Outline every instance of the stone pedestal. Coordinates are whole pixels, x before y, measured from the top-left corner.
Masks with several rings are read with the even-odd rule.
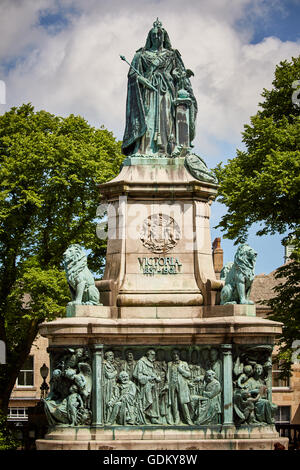
[[[66,317],[41,325],[40,333],[49,339],[49,350],[52,360],[52,394],[49,398],[49,413],[52,424],[44,440],[37,440],[37,449],[232,449],[273,449],[275,441],[287,445],[287,439],[278,437],[272,419],[271,388],[269,377],[273,344],[282,324],[256,317],[254,305],[216,305],[217,295],[223,284],[214,273],[210,234],[210,205],[216,194],[217,185],[198,181],[191,176],[184,166],[184,158],[132,158],[126,160],[118,177],[99,188],[108,207],[108,238],[106,267],[103,280],[96,282],[104,306],[68,305]],[[253,395],[244,392],[250,379],[260,392]],[[72,389],[72,401],[63,389],[77,383]],[[75,399],[80,390],[85,402],[79,406],[80,398]],[[128,374],[123,384],[120,372]],[[85,408],[85,416],[80,415],[80,406]],[[69,408],[74,422],[70,425]]]
[[[106,267],[103,280],[96,284],[102,294],[101,301],[104,305],[125,306],[194,306],[206,304],[211,291],[207,289],[207,282],[217,283],[212,260],[210,230],[210,205],[216,194],[217,185],[198,181],[189,174],[184,165],[184,158],[129,158],[125,160],[124,165],[118,177],[107,183],[101,185],[100,190],[104,200],[108,205],[108,238]]]
[[[206,317],[208,307],[198,307],[198,315],[191,318],[180,319],[160,318],[107,318],[107,307],[86,307],[89,316],[84,316],[84,306],[78,306],[74,311],[74,316],[43,324],[40,330],[41,334],[49,338],[49,353],[54,356],[68,349],[85,348],[90,351],[93,377],[92,410],[93,419],[91,425],[70,427],[65,425],[50,427],[45,439],[37,441],[37,449],[86,449],[105,450],[146,449],[152,450],[177,449],[252,449],[273,450],[275,441],[287,446],[287,438],[279,438],[274,425],[264,423],[235,425],[233,390],[233,364],[241,353],[251,358],[251,351],[261,350],[258,355],[264,354],[266,359],[271,350],[276,336],[281,330],[281,324],[253,316],[253,308],[249,317],[249,306],[227,306],[216,306],[222,316]],[[157,424],[131,425],[108,424],[104,422],[103,383],[104,379],[103,364],[105,360],[105,352],[112,351],[119,354],[124,365],[125,353],[128,349],[133,351],[135,361],[143,357],[149,348],[153,349],[159,354],[165,354],[163,362],[171,362],[171,351],[175,348],[179,350],[182,358],[191,366],[192,353],[196,350],[199,365],[205,350],[217,349],[218,353],[219,380],[222,385],[220,396],[221,414],[218,423],[203,425],[190,425],[182,423],[178,425]]]
[[[195,429],[166,429],[159,427],[129,429],[120,426],[113,429],[97,428],[54,428],[47,434],[45,439],[36,441],[38,450],[104,450],[108,451],[121,450],[147,450],[151,451],[170,450],[274,450],[274,444],[279,442],[287,448],[288,438],[279,438],[274,426],[268,426],[264,428],[243,427],[237,431],[234,426],[211,426],[208,431],[207,427]]]

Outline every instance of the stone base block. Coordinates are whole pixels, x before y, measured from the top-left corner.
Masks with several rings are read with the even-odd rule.
[[[109,428],[88,428],[80,427],[74,428],[58,427],[49,432],[43,440],[36,440],[37,450],[164,450],[274,450],[275,443],[279,443],[288,449],[288,438],[280,438],[274,426],[244,427],[237,429],[233,426],[224,426],[216,425],[208,427],[204,426],[194,429],[190,427],[169,429],[150,426],[132,428],[116,426]]]
[[[228,305],[222,305],[206,306],[202,308],[202,314],[203,318],[222,317],[227,317],[234,316],[232,317],[241,316],[245,316],[256,317],[256,305],[227,304]]]
[[[201,311],[201,307],[195,306],[163,306],[141,307],[124,307],[119,307],[119,318],[129,319],[134,318],[142,318],[165,319],[180,319],[185,318],[189,319],[196,318],[200,318],[202,313]]]
[[[169,307],[199,306],[203,304],[203,295],[199,292],[181,292],[183,293],[171,292],[167,293],[161,292],[155,292],[151,293],[143,292],[139,292],[132,294],[128,293],[124,294],[119,294],[117,301],[118,305],[122,307],[123,306],[141,308],[149,306],[154,306],[159,305]]]
[[[118,314],[118,310],[117,307],[106,306],[100,305],[67,305],[66,310],[66,317],[82,317],[105,318],[117,318]]]
[[[81,318],[85,317],[94,318],[122,318],[127,319],[142,318],[165,319],[204,318],[231,317],[237,317],[241,316],[256,317],[256,309],[255,305],[236,305],[238,304],[210,306],[190,305],[186,304],[181,306],[163,305],[163,303],[158,305],[130,306],[121,306],[117,307],[97,305],[68,305],[66,309],[66,318]]]
[[[111,441],[91,441],[87,442],[77,441],[63,441],[37,440],[36,443],[37,450],[102,450],[106,451],[123,450],[131,451],[138,450],[226,450],[274,450],[275,443],[279,443],[284,446],[286,451],[288,448],[288,438],[279,438],[277,439],[253,439],[241,440],[237,439],[227,440],[222,439],[214,440],[190,440],[184,441],[170,440],[162,442],[159,440],[147,440],[139,441],[135,440]]]
[[[49,346],[56,345],[56,346],[87,345],[93,343],[116,345],[135,345],[198,344],[244,343],[249,344],[273,344],[275,335],[281,332],[281,323],[275,322],[257,317],[238,316],[228,317],[202,318],[192,317],[183,319],[176,317],[175,312],[180,315],[180,310],[174,309],[172,318],[155,318],[151,317],[137,318],[115,318],[87,317],[61,318],[48,323],[43,323],[40,327],[40,333],[49,338]],[[194,314],[194,309],[189,309],[190,315]],[[159,310],[162,315],[164,310],[160,306]]]
[[[288,438],[280,438],[273,426],[266,426],[250,428],[246,427],[238,430],[233,426],[217,426],[203,427],[197,429],[187,428],[175,428],[171,429],[151,427],[138,427],[134,428],[115,426],[109,429],[89,428],[70,428],[58,427],[49,432],[43,440],[36,440],[37,450],[155,450],[274,450],[274,445],[278,442],[288,450]]]

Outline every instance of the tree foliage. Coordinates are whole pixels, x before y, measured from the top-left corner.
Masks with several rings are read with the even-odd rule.
[[[9,428],[6,417],[0,410],[0,451],[5,450],[16,450],[21,444],[21,443],[16,437],[14,432],[10,429]]]
[[[299,241],[294,240],[295,246],[289,262],[277,269],[276,278],[281,280],[280,284],[274,288],[275,296],[268,302],[273,312],[268,316],[272,320],[283,322],[283,334],[279,340],[280,349],[279,350],[279,358],[281,361],[282,375],[285,376],[289,375],[292,363],[293,343],[300,338],[300,245]]]
[[[219,164],[215,171],[219,181],[219,201],[225,204],[228,210],[218,226],[225,232],[225,237],[235,239],[236,243],[246,241],[249,228],[254,222],[260,224],[256,235],[278,234],[286,235],[282,244],[293,243],[294,251],[290,262],[278,270],[277,277],[283,281],[275,290],[275,296],[269,303],[273,310],[272,319],[284,322],[283,335],[281,339],[282,359],[288,364],[288,351],[293,341],[300,337],[299,324],[300,320],[299,303],[299,258],[300,212],[299,208],[300,188],[300,100],[293,102],[292,97],[295,92],[295,82],[300,79],[300,56],[289,61],[282,61],[276,68],[272,89],[263,91],[262,96],[265,100],[259,103],[260,108],[256,115],[251,117],[251,123],[244,126],[243,139],[246,150],[238,150],[235,158],[229,160],[225,165]]]
[[[96,273],[101,271],[106,247],[105,242],[96,237],[96,209],[99,203],[99,191],[97,185],[111,179],[118,173],[122,159],[120,143],[104,128],[94,129],[82,117],[71,115],[65,118],[55,116],[45,111],[36,112],[29,103],[13,109],[0,116],[0,339],[6,343],[7,353],[7,364],[0,367],[0,407],[5,412],[9,396],[20,369],[29,352],[40,323],[64,314],[64,308],[69,298],[68,289],[61,263],[63,253],[71,243],[81,243],[89,252],[89,266]]]
[[[247,150],[243,151],[238,150],[235,159],[230,159],[226,165],[219,164],[215,170],[220,184],[219,193],[219,201],[227,205],[228,211],[221,220],[219,227],[226,232],[227,238],[236,239],[238,243],[246,239],[249,226],[255,223],[260,223],[261,227],[257,234],[262,235],[278,233],[283,234],[287,230],[294,231],[299,225],[300,213],[296,210],[299,206],[300,180],[300,118],[300,107],[292,104],[293,82],[300,77],[300,57],[290,63],[286,61],[280,63],[276,70],[272,91],[264,90],[262,95],[265,99],[256,115],[251,117],[251,125],[244,125],[243,140]]]

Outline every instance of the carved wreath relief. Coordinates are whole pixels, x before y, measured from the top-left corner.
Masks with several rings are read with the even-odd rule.
[[[221,411],[221,372],[222,368],[218,349],[214,348],[193,349],[151,348],[143,350],[134,348],[125,352],[123,357],[120,351],[107,350],[104,355],[104,424],[135,425],[160,424],[165,425],[193,425],[216,424],[220,423]]]
[[[140,239],[144,246],[151,251],[158,254],[167,252],[174,248],[181,236],[180,228],[176,221],[171,217],[165,214],[154,214],[145,219],[143,223],[142,229],[140,235]]]

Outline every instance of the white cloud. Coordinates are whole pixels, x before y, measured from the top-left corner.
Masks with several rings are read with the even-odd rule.
[[[41,33],[32,27],[37,22],[40,9],[44,8],[50,2],[47,0],[27,0],[26,3],[24,1],[10,0],[1,0],[0,7],[0,29],[1,33],[0,50],[0,57],[1,61],[5,58],[9,59],[15,55],[17,56],[29,46],[35,43],[38,43]]]
[[[3,39],[0,51],[0,58],[12,58],[19,55],[23,57],[11,69],[6,78],[8,107],[30,101],[38,108],[43,108],[55,113],[65,115],[73,112],[82,115],[95,125],[103,124],[115,132],[118,138],[122,138],[125,114],[127,66],[118,58],[122,52],[130,61],[136,49],[144,45],[147,34],[156,16],[160,17],[169,33],[173,47],[178,48],[187,67],[194,69],[193,88],[199,103],[198,131],[195,143],[203,155],[219,153],[215,142],[224,141],[231,145],[239,144],[242,126],[256,110],[262,89],[271,85],[275,65],[281,60],[297,54],[299,44],[288,42],[284,43],[276,38],[268,38],[261,43],[253,45],[247,42],[251,32],[244,29],[242,33],[235,28],[235,22],[245,16],[265,14],[266,3],[262,1],[237,0],[201,1],[190,0],[183,9],[180,0],[126,2],[115,0],[110,2],[89,0],[83,3],[78,0],[59,2],[45,0],[3,1],[0,25]],[[64,13],[68,12],[69,25],[55,36],[37,24],[40,10],[49,7],[55,13],[55,4],[58,9],[64,6]],[[73,16],[69,8],[80,10],[79,14]]]

